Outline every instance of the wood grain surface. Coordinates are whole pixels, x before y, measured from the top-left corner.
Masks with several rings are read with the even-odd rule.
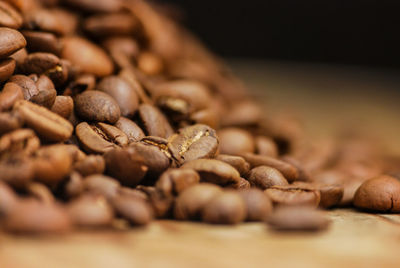
[[[62,236],[29,237],[0,234],[0,268],[76,268],[175,267],[400,267],[400,215],[391,215],[383,214],[375,215],[359,212],[349,209],[336,209],[328,213],[333,222],[327,231],[319,233],[274,233],[261,223],[247,223],[236,226],[215,226],[202,224],[170,221],[158,221],[145,228],[127,230],[79,232]],[[262,100],[266,112],[284,111],[289,108],[305,120],[305,124],[310,136],[320,136],[329,135],[340,127],[350,125],[377,136],[385,143],[388,149],[394,152],[400,152],[399,96],[400,80],[399,74],[392,70],[381,70],[315,65],[298,65],[272,62],[262,63],[236,61],[231,64],[237,73],[249,84],[256,98]]]

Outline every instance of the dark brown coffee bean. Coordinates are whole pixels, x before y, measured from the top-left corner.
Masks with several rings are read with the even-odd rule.
[[[25,123],[30,127],[44,139],[50,141],[64,141],[71,137],[73,131],[73,127],[67,120],[45,108],[30,102],[23,100],[15,102],[14,109],[18,111]]]
[[[281,186],[288,185],[287,181],[284,177],[281,172],[274,168],[266,166],[259,166],[249,171],[247,178],[252,186],[264,190],[272,186]]]
[[[375,211],[383,212],[400,213],[400,181],[390,176],[382,175],[377,177],[370,179],[365,182],[360,186],[355,194],[353,203],[356,207],[361,209]]]
[[[39,75],[42,74],[46,74],[51,72],[56,69],[57,69],[57,67],[61,68],[61,63],[59,58],[53,54],[49,53],[35,52],[37,53],[33,53],[29,54],[24,63],[23,66],[20,66],[24,73],[30,74],[34,73]]]
[[[173,130],[167,119],[161,112],[158,108],[148,104],[143,104],[139,106],[139,114],[142,124],[143,122],[144,129],[148,136],[155,136],[163,138],[168,138],[173,134]]]
[[[295,186],[306,187],[314,188],[320,192],[321,197],[319,207],[322,208],[329,208],[338,205],[342,199],[344,190],[343,186],[335,184],[328,184],[317,182],[310,183],[302,182],[295,182],[291,185]]]
[[[100,81],[96,88],[101,91],[105,92],[115,99],[119,106],[121,111],[121,115],[127,117],[132,117],[138,108],[139,104],[139,100],[136,91],[125,81],[117,76],[109,76]]]
[[[21,27],[23,22],[23,18],[22,17],[14,7],[7,3],[1,0],[0,5],[0,27],[5,27],[17,29]]]
[[[77,126],[75,131],[78,139],[83,149],[88,153],[104,153],[110,150],[115,148],[124,146],[128,144],[128,139],[126,135],[116,127],[107,124],[101,123],[90,125],[86,122],[82,122]]]
[[[92,16],[88,18],[84,21],[83,26],[84,30],[90,34],[97,37],[101,37],[113,35],[115,36],[122,35],[130,35],[134,33],[138,29],[139,25],[138,21],[135,17],[128,13],[108,13],[104,14],[100,14]]]
[[[59,40],[56,36],[56,35],[48,32],[28,31],[22,31],[22,33],[27,41],[27,48],[32,52],[42,52],[51,53],[55,55],[60,55],[61,47]]]
[[[73,99],[69,96],[56,96],[53,106],[51,107],[51,111],[57,114],[66,119],[68,119],[72,114],[74,110],[74,104]]]
[[[57,95],[57,91],[56,91],[53,83],[47,76],[43,75],[41,75],[36,82],[36,85],[39,91],[39,93],[31,98],[30,101],[45,107],[49,109],[52,107],[55,101]]]
[[[0,222],[3,217],[4,217],[8,215],[14,209],[18,202],[18,198],[15,192],[5,183],[1,181],[0,182]]]
[[[199,183],[200,179],[199,175],[196,171],[189,169],[169,169],[162,174],[159,179],[155,185],[155,187],[159,190],[165,195],[177,195],[187,188],[191,187],[195,184]]]
[[[132,186],[136,186],[144,177],[148,169],[148,168],[144,163],[145,161],[141,155],[136,151],[134,147],[129,147],[122,149],[113,149],[105,153],[104,157],[106,165],[107,174],[117,179],[124,185]]]
[[[277,158],[278,156],[278,148],[275,142],[271,138],[264,136],[257,136],[255,139],[256,154],[269,156],[272,157]]]
[[[253,153],[255,150],[255,145],[254,140],[251,134],[244,130],[237,128],[226,128],[218,131],[218,136],[220,143],[220,153],[225,154],[237,155],[245,153]]]
[[[145,225],[151,222],[153,217],[151,208],[144,200],[130,196],[126,195],[120,195],[115,197],[112,201],[112,204],[117,214],[118,214],[123,218],[128,220],[131,224],[136,225]]]
[[[78,162],[75,163],[73,168],[83,176],[87,176],[95,174],[100,174],[104,173],[105,169],[105,161],[103,157],[99,155],[89,155],[82,160]]]
[[[106,53],[101,48],[90,42],[82,38],[73,36],[71,37],[67,37],[63,39],[61,57],[68,60],[79,69],[82,73],[90,73],[95,75],[98,77],[102,77],[107,76],[113,74],[114,68],[112,61]]]
[[[42,203],[49,204],[54,204],[55,202],[55,198],[54,196],[48,187],[40,183],[32,182],[26,186],[26,190],[29,195]]]
[[[9,79],[13,74],[16,67],[16,61],[12,58],[7,58],[3,60],[0,60],[0,83],[3,83]]]
[[[29,158],[23,157],[13,157],[11,158],[7,158],[4,160],[0,161],[0,165],[1,175],[0,179],[5,182],[17,188],[22,188],[30,181],[34,178],[35,174],[35,170],[34,163]]]
[[[10,212],[4,223],[4,227],[8,232],[23,233],[64,233],[71,229],[71,223],[69,217],[64,208],[60,207],[59,205],[42,203],[34,199],[27,199],[18,202],[14,209]]]
[[[264,192],[258,189],[254,188],[250,189],[242,190],[238,192],[243,199],[246,205],[246,209],[247,213],[246,220],[249,221],[261,221],[265,220],[267,216],[271,214],[273,209],[271,200],[268,197]]]
[[[0,139],[0,158],[10,156],[31,156],[35,152],[36,152],[40,145],[40,141],[33,131],[30,129],[19,129],[4,135]]]
[[[246,217],[246,206],[244,201],[238,193],[233,191],[226,191],[215,196],[207,203],[203,209],[202,214],[202,219],[204,222],[216,224],[236,224],[242,222]]]
[[[194,160],[187,163],[182,166],[182,168],[189,168],[194,170],[198,172],[201,178],[201,181],[205,182],[209,182],[221,185],[228,185],[237,184],[240,179],[240,175],[238,171],[230,165],[218,160],[212,159],[197,159],[199,160]]]
[[[26,41],[22,34],[19,32],[13,29],[4,27],[0,27],[0,59],[4,59],[26,46]]]
[[[330,221],[323,212],[309,207],[284,206],[277,209],[272,215],[267,218],[267,222],[270,227],[274,230],[279,231],[320,231],[325,229],[330,225]]]
[[[200,183],[202,184],[195,185],[183,191],[177,198],[175,202],[174,213],[175,218],[179,220],[195,220],[200,219],[202,211],[206,204],[210,201],[216,196],[222,193],[222,189],[216,185],[205,183]]]
[[[154,187],[150,186],[143,186],[139,185],[136,189],[141,191],[145,193],[147,196],[147,201],[150,205],[153,211],[154,216],[157,218],[164,218],[170,215],[171,209],[174,201],[174,197],[170,195],[165,195],[160,191]]]
[[[190,126],[179,130],[178,132],[169,138],[168,146],[174,158],[178,165],[194,160],[204,158],[214,158],[217,153],[218,147],[218,139],[214,130],[207,126],[198,124],[196,125]]]
[[[10,132],[22,127],[23,123],[23,121],[22,119],[17,112],[9,112],[7,113],[0,113],[0,135]]]
[[[291,182],[295,180],[299,177],[299,172],[297,168],[293,165],[284,161],[271,157],[267,156],[257,155],[249,153],[246,153],[241,155],[250,165],[251,167],[252,168],[263,165],[265,166],[269,166],[275,168],[280,171],[289,182]]]
[[[120,10],[123,6],[123,2],[120,0],[69,0],[65,0],[65,2],[69,5],[91,12],[116,12]]]
[[[16,101],[24,98],[23,93],[21,87],[14,83],[10,82],[6,84],[5,84],[1,92],[0,93],[0,111],[6,111],[12,108]]]
[[[69,203],[67,209],[73,223],[75,225],[83,227],[102,227],[111,225],[112,221],[114,217],[113,209],[104,197],[100,195],[92,194],[86,194],[76,199]]]
[[[9,81],[14,83],[21,87],[24,97],[25,100],[29,100],[33,97],[37,95],[39,92],[39,91],[34,81],[27,76],[21,75],[15,75],[11,77]]]
[[[120,187],[120,183],[116,180],[110,177],[98,174],[94,175],[92,175],[87,177],[83,180],[83,184],[84,190],[104,196],[107,200],[111,200],[117,196],[118,195],[118,191]]]
[[[96,78],[94,75],[90,74],[80,74],[70,83],[69,88],[68,88],[64,91],[64,95],[73,96],[73,97],[85,91],[89,91],[94,90],[94,89],[96,85]]]
[[[238,170],[241,176],[246,176],[248,173],[250,169],[250,167],[249,163],[245,161],[243,157],[238,156],[234,156],[230,155],[219,154],[216,158],[216,159],[224,162],[232,166],[237,170]]]
[[[115,123],[115,127],[119,128],[119,129],[127,135],[129,142],[130,143],[139,141],[145,137],[145,135],[143,131],[136,123],[129,119],[124,117],[120,117],[118,121]]]
[[[116,123],[120,117],[121,113],[117,102],[109,95],[100,91],[94,91],[86,91],[79,95],[74,99],[75,105],[75,111],[79,117],[87,121],[104,122],[112,124]]]
[[[317,207],[320,201],[320,193],[319,191],[309,187],[300,187],[288,185],[286,186],[273,186],[264,191],[272,201],[275,206],[280,205],[302,206],[306,206]]]

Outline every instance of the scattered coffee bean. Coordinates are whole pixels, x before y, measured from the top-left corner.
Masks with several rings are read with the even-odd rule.
[[[302,206],[300,205],[315,207],[319,206],[320,198],[320,193],[319,191],[309,187],[300,187],[288,185],[286,186],[273,186],[265,190],[265,192],[272,201],[275,206],[280,205],[285,205]]]
[[[338,205],[342,199],[344,190],[343,186],[335,184],[327,184],[315,182],[311,183],[301,182],[295,182],[291,185],[295,186],[306,187],[314,188],[320,192],[321,197],[319,205],[320,208],[329,208]]]
[[[255,145],[254,140],[251,134],[244,130],[236,128],[226,128],[219,131],[218,135],[220,143],[220,152],[223,154],[239,155],[245,153],[253,153],[255,150]]]
[[[247,176],[248,173],[250,169],[250,167],[249,163],[245,161],[243,157],[238,156],[234,156],[230,155],[219,154],[215,159],[219,160],[228,164],[234,167],[239,172],[241,176]]]
[[[247,178],[252,186],[264,190],[272,186],[283,186],[288,185],[288,182],[278,170],[274,168],[266,166],[259,166],[249,171]]]
[[[255,188],[247,189],[239,191],[240,196],[242,197],[245,202],[246,206],[247,215],[245,220],[252,221],[261,221],[265,220],[267,216],[271,214],[273,209],[271,200],[268,197],[264,192]]]
[[[126,195],[121,195],[115,197],[112,201],[113,208],[114,208],[117,214],[126,219],[133,225],[145,225],[149,223],[153,218],[152,211],[151,207],[144,201],[139,198],[134,197]]]

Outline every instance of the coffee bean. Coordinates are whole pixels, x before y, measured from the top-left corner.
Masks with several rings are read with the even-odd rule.
[[[355,194],[353,203],[356,207],[361,209],[368,210],[383,212],[400,213],[400,200],[399,196],[400,192],[400,183],[398,179],[386,175],[382,175],[377,177],[370,179],[365,182],[360,186]]]
[[[6,84],[5,85],[0,93],[0,111],[6,111],[12,108],[15,102],[24,98],[22,90],[17,84],[10,82]]]
[[[311,183],[301,182],[295,182],[291,185],[296,186],[307,187],[314,188],[320,192],[321,197],[319,205],[320,208],[329,208],[338,205],[342,199],[344,190],[343,186],[335,184],[328,184],[315,182]]]
[[[115,127],[119,128],[119,129],[127,135],[129,142],[129,143],[141,141],[140,140],[145,137],[145,135],[143,131],[136,123],[129,119],[124,117],[120,117],[118,121],[115,123]]]
[[[118,36],[129,35],[134,33],[139,27],[139,23],[135,17],[128,13],[108,13],[106,14],[100,14],[92,16],[86,19],[83,24],[83,28],[91,35],[98,37],[110,36],[111,35]]]
[[[54,103],[51,108],[51,111],[57,114],[66,119],[67,119],[70,117],[74,110],[74,104],[73,99],[69,96],[56,96],[54,102]]]
[[[4,83],[6,81],[12,76],[15,70],[16,66],[16,61],[12,58],[7,58],[3,60],[0,60],[0,83]]]
[[[54,196],[48,187],[40,183],[32,182],[26,186],[26,190],[29,195],[34,198],[43,203],[48,204],[52,204],[56,201]]]
[[[240,179],[240,175],[238,171],[228,164],[224,162],[218,160],[212,159],[197,159],[199,160],[194,160],[187,163],[182,166],[182,168],[189,168],[194,170],[198,172],[201,178],[201,181],[205,182],[209,182],[225,186],[226,185],[230,185],[238,183]]]
[[[202,184],[195,185],[183,191],[177,198],[175,202],[174,213],[174,217],[179,220],[195,220],[200,219],[202,211],[206,204],[210,201],[216,196],[222,193],[222,189],[216,185],[205,183],[200,183]]]
[[[217,153],[218,147],[218,139],[214,130],[207,126],[198,124],[196,125],[190,126],[179,130],[176,134],[172,135],[169,139],[168,146],[171,152],[173,157],[177,163],[179,165],[183,164],[192,160],[203,158],[214,158]]]
[[[364,178],[356,178],[352,177],[354,178],[350,178],[341,184],[343,185],[344,191],[342,199],[339,204],[341,206],[348,206],[354,203],[354,199],[356,191],[360,188],[359,187],[368,179]]]
[[[230,110],[226,112],[226,116],[222,118],[221,124],[224,126],[249,126],[257,124],[260,120],[262,114],[259,107],[253,103],[248,101],[242,101],[244,102],[235,103],[235,107]]]
[[[320,193],[319,191],[309,187],[301,187],[288,185],[286,186],[273,186],[265,190],[265,192],[272,201],[274,205],[287,205],[302,206],[300,205],[315,207],[319,206],[320,198]]]
[[[126,195],[121,195],[116,197],[112,200],[112,204],[117,214],[118,214],[125,219],[127,219],[131,224],[136,225],[145,225],[149,223],[153,218],[152,211],[151,207],[144,201],[139,198],[134,197]]]
[[[240,196],[242,197],[246,205],[246,209],[247,213],[246,220],[249,221],[261,221],[265,220],[267,216],[271,214],[273,209],[271,200],[268,197],[264,192],[255,188],[247,189],[239,191]]]
[[[20,87],[21,87],[24,97],[25,100],[30,100],[30,99],[40,93],[34,81],[28,77],[23,75],[15,75],[11,77],[9,81],[16,84]]]
[[[104,153],[110,150],[115,148],[124,146],[128,144],[128,138],[124,133],[114,126],[102,123],[90,125],[84,121],[77,126],[75,131],[78,139],[81,145],[86,152],[91,153]]]
[[[115,99],[119,106],[121,111],[121,115],[127,117],[132,117],[138,108],[139,104],[139,100],[137,94],[133,88],[126,82],[122,79],[117,76],[108,76],[100,81],[100,82],[97,86],[97,90],[103,91],[108,94]]]
[[[200,181],[200,176],[196,171],[189,169],[169,169],[162,174],[159,179],[154,186],[161,191],[165,195],[178,195],[187,188],[192,186]]]
[[[9,56],[12,58],[16,61],[16,67],[15,71],[17,72],[20,71],[19,68],[19,66],[23,65],[24,62],[28,55],[26,48],[23,48],[19,50],[18,51],[11,55]]]
[[[262,165],[267,166],[269,166],[275,168],[280,171],[289,182],[291,182],[295,180],[299,177],[299,172],[297,168],[293,165],[284,161],[271,157],[267,156],[251,154],[252,153],[247,153],[240,155],[250,164],[251,168],[257,167]]]
[[[0,26],[3,27],[7,27],[17,29],[21,27],[23,22],[23,18],[22,17],[14,7],[7,3],[1,0],[0,5]]]
[[[219,128],[220,123],[219,122],[219,116],[215,110],[213,109],[205,109],[193,113],[190,117],[190,120],[194,122],[192,123],[207,125],[212,128],[215,129]]]
[[[142,186],[140,185],[135,188],[143,192],[147,195],[147,200],[151,207],[153,211],[154,216],[157,218],[164,218],[169,216],[170,215],[172,206],[175,198],[170,195],[165,195],[160,191],[156,188],[151,186]]]
[[[114,70],[114,67],[112,62],[108,55],[99,47],[92,43],[82,38],[78,37],[67,37],[62,40],[62,49],[61,54],[62,58],[69,60],[72,64],[79,68],[80,71],[84,73],[90,73],[95,75],[98,77],[104,77],[112,74]]]
[[[7,133],[22,127],[23,123],[23,121],[22,119],[17,112],[11,111],[13,112],[1,113],[0,114],[0,135]]]
[[[324,213],[315,209],[308,207],[285,206],[277,209],[272,215],[267,218],[267,222],[270,227],[274,230],[279,231],[320,231],[325,229],[330,225],[330,220],[326,217]]]
[[[254,140],[250,133],[244,130],[236,128],[226,128],[218,131],[218,135],[220,143],[220,153],[225,154],[237,155],[245,153],[253,153],[255,150],[255,145]]]
[[[63,185],[63,189],[61,190],[65,196],[69,199],[74,198],[82,194],[84,190],[83,182],[83,178],[82,177],[78,172],[72,171],[67,177],[66,182],[65,180],[65,185]]]
[[[237,183],[227,186],[234,189],[241,190],[250,189],[251,187],[251,185],[249,181],[241,177],[240,177],[239,181]]]
[[[33,129],[44,139],[50,141],[65,141],[72,135],[73,129],[72,125],[65,119],[45,108],[27,101],[22,100],[15,102],[14,109],[18,111],[26,124]]]
[[[121,196],[128,197],[142,200],[146,202],[148,202],[148,195],[144,192],[140,190],[127,187],[121,186],[118,192],[120,197]]]
[[[259,166],[249,171],[249,173],[247,177],[250,183],[253,187],[256,187],[261,189],[264,190],[272,186],[283,186],[288,185],[287,181],[284,177],[281,172],[274,168],[266,166]]]
[[[0,139],[0,158],[11,156],[31,156],[40,146],[40,141],[33,131],[30,129],[19,129],[4,135]]]
[[[91,12],[116,12],[120,10],[123,6],[123,2],[120,0],[65,0],[65,2],[69,5]]]
[[[136,186],[144,177],[147,171],[148,171],[148,167],[144,164],[145,160],[138,152],[134,147],[129,147],[122,149],[112,149],[105,153],[104,157],[106,164],[106,169],[108,174],[113,177],[117,179],[124,185],[132,186]]]
[[[248,173],[250,169],[250,167],[249,163],[245,161],[243,157],[238,156],[234,156],[230,155],[219,154],[215,159],[219,160],[228,164],[234,167],[239,172],[241,176],[246,176]]]
[[[42,52],[51,53],[59,57],[61,49],[61,45],[58,38],[57,39],[56,35],[48,32],[28,31],[22,31],[22,33],[27,41],[27,48],[32,52]]]
[[[107,200],[111,200],[117,196],[119,188],[120,188],[120,183],[116,180],[110,177],[98,174],[94,175],[92,175],[87,177],[83,180],[83,184],[84,190],[104,196]]]
[[[236,224],[242,222],[246,217],[246,206],[244,201],[239,194],[233,191],[226,191],[216,195],[207,203],[203,209],[202,214],[202,219],[204,222],[218,224]]]
[[[278,156],[278,148],[275,142],[271,138],[264,136],[258,136],[255,138],[255,142],[256,154],[269,156],[272,157],[277,158]]]
[[[20,67],[24,73],[31,74],[33,73],[38,75],[43,74],[47,74],[51,72],[53,72],[57,70],[57,68],[62,68],[61,66],[61,62],[59,58],[53,54],[49,53],[35,52],[37,53],[32,53],[28,55],[28,56],[25,60],[22,66],[20,66]]]
[[[39,91],[39,93],[31,98],[30,101],[45,107],[49,109],[52,107],[55,101],[57,95],[57,91],[56,91],[53,83],[47,76],[43,75],[41,75],[36,82],[36,85]]]
[[[13,29],[4,27],[0,27],[0,59],[4,59],[26,46],[26,41],[22,34],[19,32]]]
[[[69,203],[67,209],[73,223],[75,225],[82,227],[103,227],[111,225],[112,221],[114,218],[114,213],[112,208],[105,198],[103,196],[94,194],[86,194],[76,199]]]
[[[86,91],[79,95],[74,99],[75,107],[75,111],[79,117],[83,119],[88,121],[103,122],[113,124],[117,122],[121,114],[120,109],[117,102],[109,95],[100,91],[94,91]]]
[[[99,155],[89,155],[82,160],[78,162],[75,163],[73,168],[83,176],[87,176],[95,174],[103,174],[105,170],[105,161],[103,157]]]
[[[139,53],[139,46],[137,42],[133,38],[129,37],[119,36],[121,37],[111,37],[106,39],[101,45],[106,48],[111,56],[118,67],[122,69],[124,68],[128,68],[132,66],[132,60],[136,58]]]
[[[173,134],[173,130],[166,117],[162,114],[160,110],[153,106],[148,104],[143,104],[139,106],[139,114],[141,122],[143,123],[144,129],[148,136],[155,136],[163,138],[168,138]]]
[[[0,182],[0,222],[3,217],[4,217],[8,215],[14,209],[18,202],[18,198],[15,192],[5,183],[1,181]]]
[[[20,188],[24,187],[27,183],[33,179],[35,175],[35,168],[32,160],[26,157],[19,157],[10,157],[0,161],[1,180],[13,186],[13,187]]]
[[[129,63],[129,68],[124,68],[119,74],[119,76],[129,83],[131,87],[135,90],[139,98],[141,104],[142,103],[147,104],[151,104],[152,102],[151,100],[145,91],[138,78],[136,73],[134,72],[132,67],[131,67]]]

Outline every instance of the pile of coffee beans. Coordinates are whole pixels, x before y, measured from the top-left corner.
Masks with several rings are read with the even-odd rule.
[[[121,228],[145,225],[157,218],[205,222],[215,224],[235,224],[245,221],[267,222],[274,230],[322,230],[330,224],[322,209],[353,204],[362,209],[390,212],[400,212],[400,182],[389,174],[398,175],[397,158],[385,159],[376,143],[353,134],[321,140],[308,140],[296,119],[286,115],[266,115],[248,95],[244,87],[220,61],[203,47],[193,36],[180,26],[170,9],[141,0],[0,0],[0,229],[7,232],[26,233],[60,233],[76,228]]]

